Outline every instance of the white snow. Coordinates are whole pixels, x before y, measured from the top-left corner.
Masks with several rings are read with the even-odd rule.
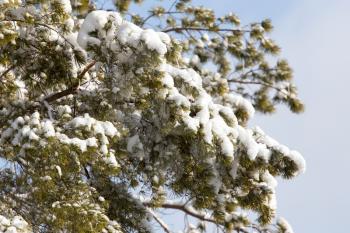
[[[183,120],[186,126],[191,130],[195,132],[197,132],[200,126],[200,123],[198,119],[190,117],[189,115],[184,115],[183,118]]]
[[[105,159],[106,163],[110,166],[114,168],[119,168],[120,166],[116,159],[114,154],[112,153],[110,153]]]
[[[10,226],[10,228],[9,226],[5,232],[6,233],[17,233],[17,231],[16,227],[12,226]]]
[[[282,227],[284,231],[282,232],[287,233],[294,233],[294,232],[291,226],[288,222],[287,220],[282,217],[280,217],[279,219],[278,217],[277,224],[281,227]]]
[[[142,32],[141,37],[140,39],[145,42],[147,46],[150,50],[154,50],[158,52],[160,55],[164,55],[167,51],[167,49],[166,44],[164,44],[160,37],[158,33],[151,29],[147,29]]]
[[[72,11],[71,1],[69,0],[54,0],[59,3],[63,6],[64,11],[68,14],[70,14]]]
[[[88,130],[92,130],[96,135],[100,134],[101,135],[106,135],[112,137],[118,136],[119,134],[118,130],[116,128],[111,122],[107,121],[99,121],[89,116],[89,114],[84,114],[84,117],[80,116],[75,118],[68,123],[68,126],[75,128],[85,128]]]
[[[138,45],[142,30],[141,28],[129,22],[123,22],[120,26],[120,27],[117,33],[117,36],[119,40],[122,44],[127,44],[133,47],[135,47]]]
[[[10,226],[11,225],[11,221],[4,216],[0,215],[0,227],[1,225],[6,226]]]
[[[242,96],[232,94],[228,94],[224,97],[226,102],[230,104],[230,105],[236,109],[239,108],[244,109],[246,113],[247,113],[249,118],[251,118],[254,116],[255,110],[251,103],[247,100],[242,97]]]
[[[122,19],[119,14],[115,12],[110,12],[101,10],[97,10],[89,13],[86,17],[79,31],[77,40],[79,44],[82,48],[86,49],[88,44],[96,45],[100,45],[101,41],[99,38],[91,36],[90,33],[95,31],[101,34],[101,38],[102,37],[106,36],[104,31],[103,29],[107,22],[108,22],[108,18],[115,21],[117,25],[121,25]]]
[[[42,128],[45,135],[45,137],[51,137],[55,136],[55,130],[53,124],[50,119],[49,121],[48,119],[42,122]]]
[[[20,216],[15,216],[12,220],[11,224],[18,229],[23,230],[28,226],[28,223]]]
[[[276,179],[267,171],[265,171],[262,176],[263,177],[261,177],[264,182],[272,189],[275,189],[276,188],[278,183]]]
[[[268,148],[276,150],[280,152],[285,156],[292,160],[297,166],[298,170],[295,175],[297,175],[305,172],[306,170],[306,164],[305,160],[302,155],[298,152],[294,150],[291,150],[287,147],[278,143],[277,141],[264,133],[259,127],[254,127],[254,131],[257,135],[256,137],[258,142],[265,144]]]
[[[81,47],[85,48],[89,45],[100,45],[104,39],[113,51],[118,48],[118,42],[124,45],[128,45],[134,48],[138,48],[140,46],[140,42],[143,42],[149,50],[154,50],[160,55],[164,55],[167,51],[167,46],[171,41],[169,36],[164,33],[159,32],[149,29],[144,30],[132,23],[123,20],[118,13],[99,10],[98,11],[94,11],[88,14],[83,23],[78,35],[78,41]],[[109,19],[113,24],[107,33],[104,28]],[[97,32],[97,36],[91,36],[91,32]]]
[[[60,178],[62,175],[62,171],[60,166],[56,165],[55,168]]]
[[[297,166],[299,171],[298,173],[304,173],[306,170],[306,164],[305,160],[301,154],[297,151],[293,150],[291,150],[287,155],[291,160],[295,162]]]
[[[140,142],[139,135],[138,136],[137,134],[133,136],[128,139],[127,145],[127,149],[129,152],[133,152],[135,148],[136,149],[142,147],[141,140]]]
[[[248,130],[247,130],[241,126],[238,126],[239,138],[240,142],[247,148],[247,154],[250,159],[253,160],[255,159],[259,151],[259,148],[257,143],[252,136],[252,132]]]

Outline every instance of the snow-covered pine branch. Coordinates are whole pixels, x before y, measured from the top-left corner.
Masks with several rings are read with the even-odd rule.
[[[200,220],[216,224],[226,231],[234,230],[243,232],[253,226],[257,229],[267,229],[276,215],[276,176],[291,178],[305,171],[305,161],[299,153],[289,149],[264,133],[259,127],[249,128],[246,123],[254,116],[255,110],[266,112],[266,102],[253,102],[239,94],[233,92],[226,70],[208,71],[200,51],[211,53],[221,41],[227,47],[233,46],[235,30],[227,32],[202,23],[211,20],[213,11],[187,6],[189,1],[179,1],[184,5],[175,5],[180,14],[194,14],[202,24],[196,32],[225,33],[223,41],[211,40],[208,34],[202,35],[201,45],[187,41],[189,48],[179,37],[156,30],[142,28],[127,20],[119,12],[96,10],[66,0],[44,1],[35,4],[17,1],[0,1],[0,155],[1,159],[0,180],[0,231],[8,232],[153,232],[152,224],[158,222],[166,232],[172,231],[155,211],[163,208],[176,209]],[[276,79],[268,84],[283,91],[277,93],[276,101],[297,101],[295,88],[289,84],[289,67],[282,61],[270,74],[262,59],[259,72],[265,71]],[[292,232],[291,227],[283,219],[276,224],[280,232]],[[243,213],[252,209],[259,217],[257,223]],[[176,24],[165,31],[180,33]],[[187,231],[194,232],[200,229],[188,224]],[[237,19],[231,15],[226,20],[237,24]],[[169,197],[186,201],[179,204]],[[217,60],[216,54],[207,59]],[[192,53],[190,62],[185,56]],[[188,29],[194,28],[189,22]],[[125,9],[117,4],[118,9]]]

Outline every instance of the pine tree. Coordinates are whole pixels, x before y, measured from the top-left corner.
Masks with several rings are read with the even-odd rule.
[[[8,233],[23,232],[154,232],[156,223],[166,232],[172,232],[157,211],[163,209],[174,209],[198,220],[198,225],[186,224],[186,232],[206,232],[206,223],[215,225],[224,232],[293,232],[283,217],[274,223],[276,208],[275,177],[291,178],[305,171],[305,163],[301,155],[272,139],[258,127],[251,128],[246,125],[256,112],[272,113],[278,103],[286,104],[294,113],[302,112],[303,107],[292,81],[292,71],[287,62],[279,57],[279,47],[267,36],[272,29],[271,20],[241,26],[239,18],[231,13],[218,17],[213,10],[203,7],[193,6],[190,0],[162,2],[144,14],[131,14],[130,9],[142,0],[115,0],[113,10],[106,10],[99,1],[77,0],[1,0],[0,7],[0,231]],[[247,218],[246,211],[252,211],[258,216],[258,220]]]

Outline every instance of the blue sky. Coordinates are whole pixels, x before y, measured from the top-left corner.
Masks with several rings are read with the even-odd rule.
[[[300,95],[306,105],[306,112],[300,115],[296,115],[281,107],[276,114],[269,116],[257,115],[253,123],[262,127],[267,133],[286,145],[301,152],[307,161],[308,170],[305,174],[291,181],[279,181],[279,186],[277,190],[278,206],[278,214],[287,218],[294,228],[295,233],[347,233],[350,202],[350,184],[348,180],[350,167],[350,157],[348,152],[350,125],[348,121],[350,113],[350,96],[349,92],[350,80],[350,42],[350,12],[350,0],[208,0],[194,0],[195,4],[200,4],[213,8],[219,13],[235,12],[240,18],[243,24],[268,18],[272,19],[275,29],[272,36],[282,48],[282,56],[288,59],[294,70],[296,83],[299,88]],[[170,215],[164,219],[172,227],[177,225],[184,219]],[[157,1],[147,1],[153,4]]]

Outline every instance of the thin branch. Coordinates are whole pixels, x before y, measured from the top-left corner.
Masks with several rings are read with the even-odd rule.
[[[191,216],[203,221],[210,222],[216,224],[218,224],[218,222],[214,219],[201,214],[194,211],[190,209],[185,205],[168,203],[165,203],[161,205],[161,208],[170,209],[176,209],[181,211]],[[144,203],[145,206],[149,206],[151,204],[147,203]]]
[[[34,22],[33,24],[48,28],[49,29],[55,32],[69,44],[73,48],[75,47],[69,40],[62,35],[61,34],[59,31],[52,27],[47,24],[42,23],[38,22]],[[18,19],[7,19],[3,21],[7,21],[12,22],[10,21],[16,22],[27,23],[26,21]]]
[[[234,32],[232,33],[239,32],[250,32],[250,30],[232,29],[225,28],[219,29],[221,28],[215,29],[206,28],[198,27],[175,27],[171,28],[165,29],[161,32],[166,32],[164,33],[175,31],[175,32],[184,31],[201,31],[218,32]]]
[[[56,100],[69,95],[72,94],[76,93],[79,87],[79,83],[80,81],[84,76],[96,63],[96,61],[93,61],[85,67],[83,71],[79,74],[77,78],[78,78],[79,82],[71,87],[70,87],[67,89],[57,93],[55,93],[45,98],[44,97],[44,101],[48,102],[48,103],[56,101]]]
[[[243,77],[247,77],[248,75],[256,73],[260,71],[269,71],[267,72],[275,71],[277,72],[278,71],[277,68],[273,68],[265,69],[257,68],[255,69],[251,69],[244,73],[239,76]],[[236,73],[240,72],[236,70],[234,71],[233,71],[226,77],[229,77]]]
[[[157,215],[154,211],[149,208],[146,209],[153,215],[153,217],[163,229],[166,233],[171,233],[171,231],[165,222],[158,216]]]
[[[280,88],[276,87],[269,83],[256,81],[246,81],[234,79],[231,79],[226,81],[233,83],[246,84],[250,84],[261,85],[272,88],[278,91],[283,91]]]
[[[171,11],[178,1],[179,0],[174,0],[170,7],[169,6],[168,12]]]
[[[16,66],[14,65],[11,66],[7,69],[0,75],[0,79],[1,79],[9,72]]]
[[[147,21],[156,16],[158,15],[154,13],[152,13],[146,17],[142,22],[140,26],[141,26],[141,27],[145,25]],[[169,11],[161,13],[160,17],[161,16],[165,15],[178,14],[182,14],[185,12],[175,11]]]
[[[88,170],[86,166],[83,166],[85,173],[85,174],[87,178],[87,179],[91,179],[91,177]]]
[[[80,80],[84,77],[84,76],[96,63],[96,61],[93,61],[85,67],[83,71],[79,74],[77,78]]]
[[[75,85],[67,89],[57,93],[55,93],[45,98],[44,97],[44,101],[48,102],[48,103],[56,101],[56,100],[69,95],[72,94],[76,93],[77,89],[78,89],[78,85]]]
[[[150,19],[156,15],[153,13],[152,13],[144,19],[141,24],[141,26],[145,26],[143,25]]]
[[[198,219],[202,221],[204,221],[212,223],[219,227],[224,225],[222,224],[224,223],[219,222],[214,219],[210,217],[205,216],[205,214],[201,214],[195,211],[196,210],[191,210],[187,205],[183,204],[167,203],[161,204],[161,208],[168,209],[174,209],[179,210],[185,213],[186,214]],[[249,225],[248,227],[256,230],[259,232],[263,232],[261,228],[254,224]],[[237,227],[233,230],[244,233],[248,233],[250,232],[241,227]],[[149,202],[142,203],[146,206],[149,211],[152,211],[151,213],[153,214],[155,213],[150,209],[150,205],[151,206]],[[161,226],[161,223],[155,218],[155,219]],[[166,229],[165,232],[169,233]],[[162,221],[161,218],[160,221]]]

